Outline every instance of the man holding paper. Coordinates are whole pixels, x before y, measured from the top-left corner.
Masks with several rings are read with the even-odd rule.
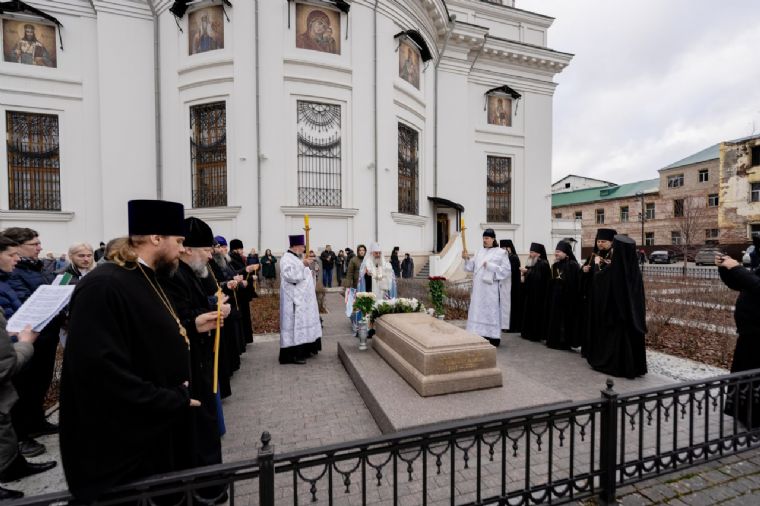
[[[44,328],[36,329],[41,334],[34,344],[34,355],[26,366],[15,376],[13,381],[20,398],[13,408],[12,416],[14,427],[17,433],[22,454],[28,457],[40,455],[46,451],[45,447],[33,438],[57,432],[58,426],[47,421],[44,414],[43,404],[54,374],[56,350],[58,346],[60,329],[64,319],[64,314],[50,319]],[[36,231],[28,228],[13,227],[5,230],[2,234],[17,243],[21,259],[9,277],[8,281],[22,303],[28,300],[40,286],[50,285],[55,275],[44,270],[39,255],[42,249],[41,239]]]
[[[129,201],[129,236],[114,246],[110,262],[100,266],[78,282],[70,303],[69,335],[64,355],[60,399],[60,442],[63,467],[69,488],[78,501],[90,503],[109,488],[156,474],[161,474],[192,467],[191,443],[191,410],[201,406],[189,393],[190,367],[189,335],[158,279],[159,274],[176,271],[185,234],[184,211],[182,204],[157,200]],[[198,332],[207,332],[216,328],[216,313],[199,315],[195,322]]]

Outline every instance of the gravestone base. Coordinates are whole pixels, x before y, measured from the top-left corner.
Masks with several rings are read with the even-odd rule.
[[[385,315],[374,322],[376,332],[372,348],[421,396],[426,397],[503,386],[502,373],[496,364],[496,349],[485,340],[449,323],[437,319],[423,313]]]

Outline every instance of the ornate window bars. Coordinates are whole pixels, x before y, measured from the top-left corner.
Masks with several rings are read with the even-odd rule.
[[[192,202],[194,208],[209,207],[219,207],[227,205],[227,156],[226,133],[226,106],[224,101],[198,105],[190,107],[192,186]]]
[[[298,153],[298,202],[300,206],[331,207],[341,208],[342,203],[342,169],[341,128],[341,107],[337,105],[298,100],[297,105]]]
[[[6,111],[8,171],[9,208],[13,210],[36,210],[61,211],[60,178],[59,127],[57,115],[42,114],[13,111]]]
[[[415,130],[399,123],[398,128],[398,212],[415,215],[419,214],[419,133]]]
[[[487,156],[487,222],[511,223],[511,159],[506,157]]]

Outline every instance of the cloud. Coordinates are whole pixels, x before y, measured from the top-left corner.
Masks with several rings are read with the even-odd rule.
[[[760,47],[760,6],[753,0],[735,0],[719,4],[706,0],[642,0],[635,2],[611,2],[607,0],[517,0],[517,7],[556,17],[548,36],[550,48],[577,54],[569,67],[556,78],[553,167],[554,180],[570,172],[622,183],[656,177],[658,169],[718,142],[749,135],[760,132],[760,67],[757,63],[756,48]]]

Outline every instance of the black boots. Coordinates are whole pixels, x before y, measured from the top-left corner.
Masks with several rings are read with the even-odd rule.
[[[0,482],[9,482],[18,480],[26,477],[44,472],[53,468],[57,465],[57,461],[51,461],[39,463],[35,463],[29,462],[19,453],[15,459],[0,475]]]
[[[4,488],[0,486],[0,501],[23,498],[24,494],[23,492]]]

